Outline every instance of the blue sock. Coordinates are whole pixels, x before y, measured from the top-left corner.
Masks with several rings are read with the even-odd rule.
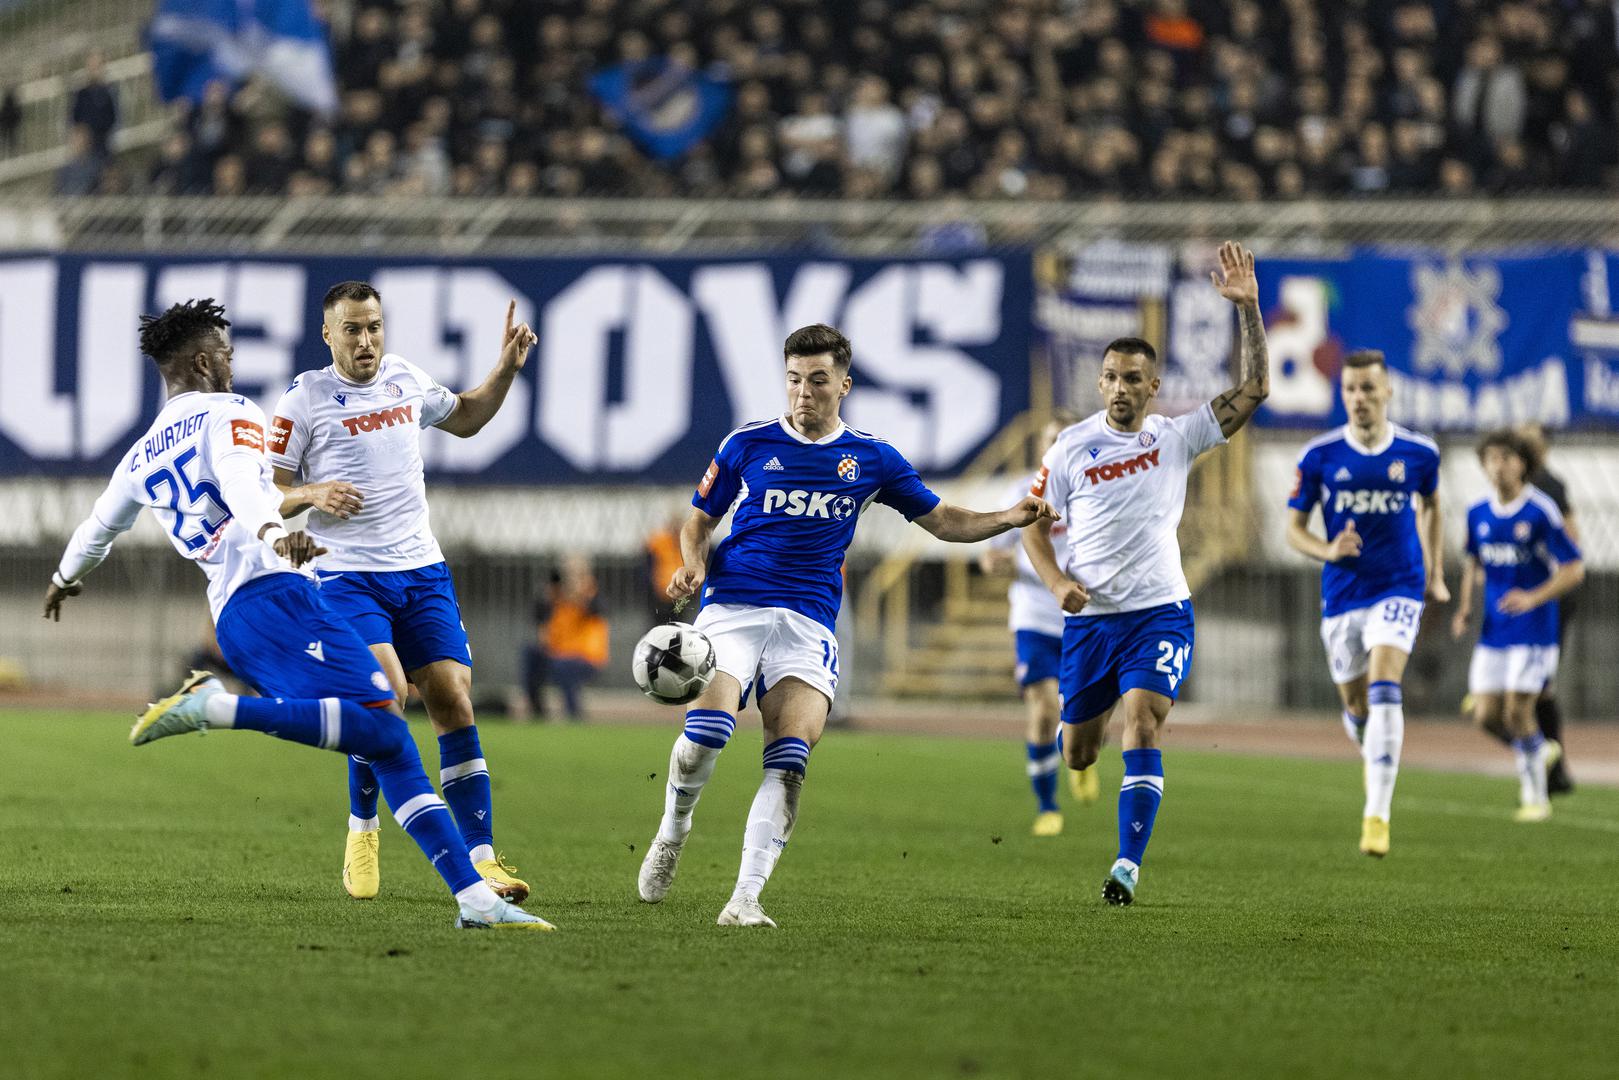
[[[808,758],[811,749],[807,741],[794,737],[786,737],[775,740],[763,748],[763,768],[768,769],[777,769],[798,773],[801,777],[806,771]]]
[[[394,753],[386,757],[374,757],[371,763],[396,820],[418,845],[454,894],[482,880],[469,858],[467,848],[445,803],[435,792],[425,773],[415,742],[407,737]]]
[[[395,755],[410,739],[405,722],[388,710],[370,708],[355,702],[336,698],[310,699],[255,698],[242,696],[236,699],[233,724],[235,728],[258,731],[282,739],[320,748],[333,749],[374,759]]]
[[[1057,811],[1056,793],[1060,758],[1058,742],[1044,743],[1026,742],[1028,760],[1027,772],[1041,812]]]
[[[692,709],[686,713],[684,731],[686,738],[700,745],[716,750],[723,749],[734,732],[735,716],[720,710]]]
[[[470,726],[438,737],[441,767],[440,781],[444,799],[450,808],[468,849],[493,845],[491,785],[476,726]]]
[[[1123,751],[1125,773],[1118,802],[1119,858],[1139,866],[1143,860],[1163,793],[1163,773],[1161,751],[1155,748]]]
[[[378,813],[379,787],[376,775],[366,758],[351,754],[348,760],[349,791],[351,816],[359,822],[367,822],[376,818]]]

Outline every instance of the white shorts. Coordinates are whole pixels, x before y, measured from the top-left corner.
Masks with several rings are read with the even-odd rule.
[[[1382,645],[1391,646],[1409,654],[1413,649],[1423,608],[1422,602],[1402,597],[1390,597],[1363,608],[1348,611],[1322,620],[1321,633],[1334,682],[1340,684],[1351,682],[1367,673],[1371,648]]]
[[[1561,650],[1555,645],[1543,646],[1521,645],[1498,647],[1480,645],[1475,647],[1469,668],[1469,691],[1474,694],[1511,692],[1538,695],[1556,675]]]
[[[693,624],[713,642],[717,669],[737,679],[742,684],[744,701],[757,675],[760,697],[784,677],[795,677],[823,693],[830,701],[834,698],[839,676],[838,644],[834,633],[814,620],[791,609],[734,604],[710,604],[703,607]]]

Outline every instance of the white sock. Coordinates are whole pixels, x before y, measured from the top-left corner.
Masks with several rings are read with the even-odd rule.
[[[1378,686],[1391,686],[1393,701],[1374,701],[1370,707],[1362,747],[1366,795],[1364,816],[1390,820],[1392,799],[1395,787],[1403,740],[1404,721],[1398,686],[1394,684],[1374,684],[1374,689]]]
[[[1514,739],[1513,746],[1520,782],[1520,804],[1526,806],[1545,804],[1549,799],[1547,788],[1546,748],[1544,738],[1537,733],[1529,737]]]
[[[479,881],[457,892],[454,897],[460,904],[471,909],[481,915],[490,916],[499,911],[504,901],[495,894],[486,881]]]
[[[483,844],[474,847],[469,850],[469,859],[475,864],[481,862],[490,861],[495,858],[495,851],[491,845]]]
[[[665,808],[658,832],[659,838],[675,843],[683,843],[691,828],[691,817],[703,787],[711,777],[721,750],[694,742],[683,733],[675,741],[669,764]]]
[[[749,813],[737,883],[733,896],[757,899],[790,837],[795,823],[804,776],[803,772],[767,768]]]
[[[239,699],[237,695],[222,693],[211,695],[204,703],[204,712],[207,723],[212,728],[233,728]]]
[[[377,831],[380,826],[379,817],[375,816],[368,819],[361,819],[351,814],[348,819],[350,832],[370,832]]]

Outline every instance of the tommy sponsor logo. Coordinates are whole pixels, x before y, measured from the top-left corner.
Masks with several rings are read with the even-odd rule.
[[[391,427],[396,424],[413,422],[413,405],[401,405],[364,415],[341,420],[342,426],[353,436],[361,432],[370,432],[383,427]]]
[[[1161,449],[1154,449],[1129,459],[1091,467],[1084,470],[1085,476],[1094,484],[1114,480],[1156,467],[1160,462]]]
[[[264,447],[264,433],[261,424],[246,420],[231,420],[231,432],[233,444],[247,447],[255,451],[263,453]]]
[[[324,663],[323,643],[317,640],[309,643],[304,650],[307,655],[320,662]]]
[[[1338,491],[1334,497],[1333,512],[1338,513],[1349,512],[1357,514],[1391,514],[1403,512],[1408,507],[1409,497],[1408,492],[1360,489]]]
[[[801,490],[767,489],[763,494],[762,512],[768,514],[779,511],[788,516],[843,520],[851,516],[856,508],[854,500],[848,496],[837,496],[829,492],[812,492]]]
[[[785,471],[785,468],[778,458],[773,456],[763,467],[763,471]]]
[[[280,454],[286,453],[294,427],[294,420],[277,415],[273,418],[269,435],[268,448],[271,453]]]

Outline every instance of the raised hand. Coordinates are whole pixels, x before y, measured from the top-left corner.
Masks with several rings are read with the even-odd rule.
[[[1258,305],[1258,290],[1253,253],[1237,243],[1228,241],[1222,244],[1218,252],[1220,271],[1211,271],[1211,280],[1218,292],[1225,298],[1240,307]]]
[[[1327,561],[1335,562],[1348,558],[1358,557],[1362,551],[1363,540],[1356,530],[1355,522],[1351,518],[1339,533],[1329,542]]]
[[[502,351],[500,357],[500,366],[514,371],[522,369],[526,362],[527,355],[537,341],[537,336],[526,322],[514,326],[516,300],[512,299],[509,304],[505,320]]]

